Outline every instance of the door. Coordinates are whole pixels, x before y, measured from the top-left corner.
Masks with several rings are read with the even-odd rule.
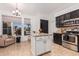
[[[48,33],[48,20],[42,20],[41,18],[40,23],[40,28],[41,28],[43,33]]]

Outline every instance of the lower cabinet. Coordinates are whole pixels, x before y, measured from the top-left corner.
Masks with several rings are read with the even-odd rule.
[[[48,36],[50,37],[45,37],[47,38],[46,41],[46,46],[45,44],[46,48],[46,51],[51,51],[52,47],[52,36]]]
[[[52,45],[51,46],[52,42],[51,36],[41,36],[37,37],[33,37],[35,38],[31,40],[36,40],[31,43],[33,43],[32,48],[32,54],[35,55],[41,55],[47,52],[51,51]]]
[[[62,34],[58,33],[53,33],[53,39],[54,43],[61,45],[62,45]]]
[[[36,55],[40,55],[40,54],[44,53],[45,49],[45,45],[46,43],[44,39],[42,38],[44,37],[37,37],[39,38],[35,38],[37,39],[36,42]]]

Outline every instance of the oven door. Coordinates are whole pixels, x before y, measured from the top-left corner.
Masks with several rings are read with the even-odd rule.
[[[64,35],[62,39],[64,39],[61,41],[64,41],[70,44],[77,45],[77,36],[75,35]]]

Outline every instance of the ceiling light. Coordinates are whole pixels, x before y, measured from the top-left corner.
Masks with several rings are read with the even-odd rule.
[[[16,16],[20,16],[21,14],[21,13],[18,7],[18,4],[16,2],[16,7],[14,11],[12,11],[12,14]]]

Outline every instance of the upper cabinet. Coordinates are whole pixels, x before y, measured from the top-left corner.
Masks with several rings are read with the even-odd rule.
[[[75,18],[79,18],[79,9],[76,10],[65,14],[64,14],[57,17],[56,18],[56,27],[60,28],[63,27],[67,26],[71,26],[71,24],[75,25],[79,25],[79,20]]]
[[[62,16],[56,17],[56,26],[59,27],[63,27],[63,18],[64,20],[63,14]]]
[[[76,10],[72,12],[70,12],[70,17],[71,19],[78,18],[79,18],[79,9],[77,10]]]
[[[70,19],[70,13],[67,13],[63,15],[64,17],[63,21],[64,20],[66,20]]]

